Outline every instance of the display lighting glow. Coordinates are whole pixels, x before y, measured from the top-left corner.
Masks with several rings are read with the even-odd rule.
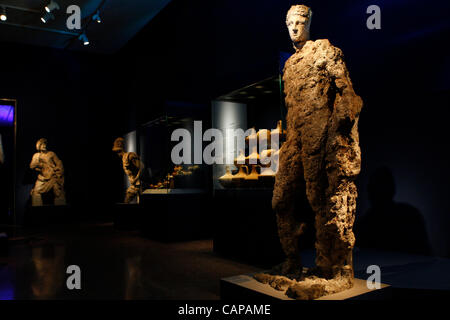
[[[0,125],[12,125],[14,122],[14,107],[10,105],[0,105]]]
[[[6,21],[7,19],[6,10],[7,9],[3,7],[2,10],[0,17],[1,22],[2,21]]]
[[[99,23],[103,22],[102,21],[98,10],[92,17],[92,18],[95,22]]]
[[[59,5],[55,1],[51,0],[49,4],[45,7],[45,10],[49,13],[53,11],[54,10],[58,10],[60,9]]]
[[[83,42],[83,45],[87,46],[88,44],[89,46],[89,41],[85,33],[84,33],[79,36],[79,40]]]
[[[43,23],[47,23],[50,19],[51,20],[55,19],[55,17],[52,13],[48,12],[46,12],[42,18],[41,16],[41,20]]]

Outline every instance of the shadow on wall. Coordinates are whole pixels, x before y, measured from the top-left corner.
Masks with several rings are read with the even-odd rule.
[[[418,209],[408,204],[402,203],[398,203],[393,200],[396,191],[394,178],[390,169],[386,167],[380,167],[374,171],[369,180],[368,187],[369,199],[371,206],[366,213],[355,225],[355,232],[357,241],[356,246],[361,247],[418,254],[431,255],[431,250],[423,216]]]

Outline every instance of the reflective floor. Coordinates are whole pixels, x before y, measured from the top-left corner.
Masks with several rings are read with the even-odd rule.
[[[255,267],[222,258],[212,252],[212,240],[207,240],[173,243],[162,243],[144,238],[137,232],[114,230],[112,223],[54,227],[48,229],[9,229],[8,252],[0,256],[0,299],[216,299],[220,298],[219,280],[223,277],[258,271]],[[68,290],[66,283],[68,276],[66,270],[69,265],[78,265],[81,270],[81,290]]]

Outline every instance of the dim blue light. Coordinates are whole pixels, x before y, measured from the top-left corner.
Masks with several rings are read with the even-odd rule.
[[[9,105],[0,105],[0,125],[13,125],[14,121],[14,107]]]

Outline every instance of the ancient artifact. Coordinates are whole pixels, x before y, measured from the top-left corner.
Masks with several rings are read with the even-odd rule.
[[[54,205],[65,205],[66,203],[64,188],[64,169],[62,161],[57,156],[55,153],[47,149],[47,139],[41,137],[36,144],[36,148],[38,152],[33,155],[32,160],[30,164],[30,168],[38,172],[38,176],[35,184],[31,192],[31,200],[32,206],[43,206],[43,200],[42,196],[53,192],[54,200]]]
[[[248,172],[248,167],[244,165],[240,165],[239,168],[238,172],[232,176],[232,182],[233,186],[237,186],[239,187],[244,185],[246,176],[247,176]]]
[[[246,186],[257,186],[260,175],[258,171],[258,165],[253,165],[251,166],[251,170],[249,173],[245,178],[245,182]]]
[[[245,151],[241,149],[239,152],[239,156],[234,159],[234,165],[239,168],[241,166],[245,164],[246,158],[244,152]]]
[[[233,176],[231,173],[230,167],[228,166],[226,166],[226,173],[218,179],[220,184],[224,187],[228,187],[232,186],[232,182]]]
[[[143,165],[138,155],[134,152],[125,152],[124,147],[124,139],[120,137],[114,141],[112,150],[117,153],[122,160],[123,169],[129,180],[130,185],[127,190],[125,198],[124,203],[129,204],[136,198],[138,204],[140,199],[139,199],[141,192],[141,177],[143,169]]]
[[[261,173],[260,171],[261,176],[269,176],[275,178],[277,166],[278,164],[278,152],[273,149],[267,149],[262,151],[260,156],[261,168]]]
[[[352,229],[355,217],[357,191],[354,181],[360,171],[361,154],[359,146],[358,121],[362,105],[362,99],[355,94],[341,50],[333,46],[326,39],[313,41],[308,40],[312,14],[309,7],[302,5],[295,5],[288,11],[286,23],[296,52],[286,62],[283,75],[285,100],[288,111],[286,140],[280,151],[279,165],[273,194],[272,205],[276,213],[280,241],[288,259],[269,273],[255,275],[256,279],[279,290],[286,290],[286,294],[296,299],[311,299],[345,290],[352,287],[354,279],[352,259],[352,251],[355,240]],[[316,240],[316,267],[304,273],[299,252],[299,240],[308,226],[306,214],[296,211],[295,202],[299,192],[305,193],[315,216]]]
[[[270,149],[271,147],[271,131],[267,129],[260,129],[257,134],[258,141],[260,150],[260,153],[262,149]]]

